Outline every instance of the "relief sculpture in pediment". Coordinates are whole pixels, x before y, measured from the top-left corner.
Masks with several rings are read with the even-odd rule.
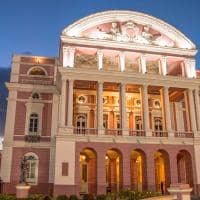
[[[174,46],[174,42],[167,38],[163,35],[161,33],[157,32],[154,30],[152,31],[150,25],[139,25],[132,21],[129,21],[121,23],[119,22],[114,22],[110,23],[110,28],[108,29],[103,28],[103,26],[97,26],[97,33],[93,34],[92,33],[89,37],[97,39],[113,40],[125,42],[130,42],[148,45],[152,45],[165,46],[172,47]]]

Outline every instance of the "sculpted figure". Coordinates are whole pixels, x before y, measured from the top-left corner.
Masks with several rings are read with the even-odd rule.
[[[121,33],[119,28],[117,22],[112,22],[111,26],[112,26],[109,33],[113,35],[116,35]]]
[[[142,35],[141,33],[142,37],[143,37],[149,41],[151,43],[154,37],[153,34],[150,33],[149,30],[150,32],[150,27],[148,26],[144,26],[143,28]]]

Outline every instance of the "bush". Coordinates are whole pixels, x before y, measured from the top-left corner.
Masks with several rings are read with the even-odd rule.
[[[49,196],[45,196],[43,200],[50,200],[53,199]]]
[[[0,200],[16,200],[16,198],[14,196],[6,194],[0,194]]]
[[[94,200],[94,196],[91,194],[85,194],[84,196],[83,194],[83,199],[81,200]]]
[[[69,200],[69,198],[65,195],[60,195],[56,197],[56,200]]]
[[[44,195],[40,194],[31,194],[33,195],[28,195],[30,196],[26,199],[29,200],[43,200],[44,199]]]
[[[106,200],[106,195],[102,194],[103,195],[98,195],[96,196],[96,200]]]
[[[75,195],[70,195],[69,200],[79,200],[79,198]]]

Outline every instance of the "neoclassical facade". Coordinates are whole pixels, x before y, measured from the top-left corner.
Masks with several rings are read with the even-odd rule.
[[[124,188],[130,188],[134,190],[166,191],[171,183],[188,183],[196,194],[200,194],[200,99],[199,95],[200,87],[200,74],[195,68],[195,57],[197,50],[194,44],[179,31],[167,23],[156,18],[142,13],[130,11],[107,11],[94,14],[79,20],[63,30],[60,37],[60,48],[58,57],[44,57],[25,55],[14,55],[12,59],[12,66],[10,82],[6,83],[9,92],[1,171],[3,183],[3,191],[7,193],[15,193],[15,187],[20,179],[20,167],[22,159],[26,156],[27,162],[27,171],[26,180],[31,186],[31,193],[41,193],[57,195],[62,194],[83,194],[87,193],[102,194],[110,191],[114,192]]]

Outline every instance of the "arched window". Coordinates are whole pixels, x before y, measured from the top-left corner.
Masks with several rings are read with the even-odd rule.
[[[34,133],[32,134],[38,133],[38,128],[39,118],[38,114],[34,113],[33,112],[30,116],[29,125],[29,133],[31,134]]]
[[[32,94],[32,99],[39,99],[40,98],[39,94],[35,92],[35,93]]]
[[[35,67],[31,68],[31,69],[28,74],[31,75],[36,75],[37,77],[37,75],[41,76],[45,76],[46,74],[45,70],[43,68],[39,67]]]
[[[25,178],[27,183],[33,183],[33,184],[37,183],[38,173],[38,166],[39,160],[37,155],[33,153],[29,153],[25,154],[23,159],[22,161],[24,165],[24,168],[21,170],[25,170],[26,174],[25,173]]]
[[[85,134],[85,129],[87,125],[86,123],[88,122],[86,121],[87,119],[86,115],[82,114],[80,115],[78,115],[77,118],[76,122],[77,132],[79,134]]]
[[[162,131],[163,129],[162,123],[162,119],[159,117],[155,117],[154,120],[154,130],[157,131]]]
[[[142,124],[142,120],[141,116],[136,116],[135,119],[135,129],[138,130],[142,130],[143,128]]]

